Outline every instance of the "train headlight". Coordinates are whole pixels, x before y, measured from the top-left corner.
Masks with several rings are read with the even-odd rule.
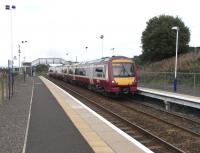
[[[133,80],[132,84],[135,85],[137,84],[137,80],[135,78],[134,81]]]
[[[111,81],[112,85],[113,86],[117,86],[119,84],[113,80]]]

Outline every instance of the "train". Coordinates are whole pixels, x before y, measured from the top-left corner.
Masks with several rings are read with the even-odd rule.
[[[122,56],[114,56],[110,57],[107,57],[96,60],[71,64],[64,65],[60,66],[53,66],[49,68],[48,73],[49,76],[74,84],[76,84],[87,87],[89,89],[94,90],[101,93],[117,95],[122,94],[134,94],[137,90],[137,81],[138,83],[137,68],[135,62],[130,58]]]

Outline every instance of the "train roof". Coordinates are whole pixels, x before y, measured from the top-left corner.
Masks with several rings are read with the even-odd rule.
[[[130,58],[123,56],[114,56],[110,57],[104,57],[100,59],[89,61],[79,63],[78,65],[81,64],[86,64],[84,65],[91,64],[95,64],[104,63],[114,59],[130,59]]]
[[[132,59],[124,56],[113,56],[111,57],[102,57],[104,58],[94,60],[88,61],[77,63],[71,63],[68,65],[57,66],[55,67],[69,66],[70,65],[75,66],[84,65],[97,64],[101,64],[106,63],[112,60],[117,59]]]

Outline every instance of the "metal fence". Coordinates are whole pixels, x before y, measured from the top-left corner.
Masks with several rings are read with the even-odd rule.
[[[138,82],[139,87],[144,87],[148,88],[164,90],[173,92],[173,88],[174,74],[173,72],[139,72],[138,74],[139,80],[139,84]],[[200,73],[177,73],[177,93],[190,94],[188,95],[200,96]]]

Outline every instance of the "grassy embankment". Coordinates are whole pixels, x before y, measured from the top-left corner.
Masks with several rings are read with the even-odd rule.
[[[142,66],[142,67],[138,69],[139,81],[139,85],[142,86],[151,88],[155,88],[160,89],[173,91],[174,69],[175,61],[175,57],[171,58],[167,59],[154,63]],[[180,55],[178,56],[177,81],[178,87],[178,91],[185,91],[182,93],[185,93],[195,95],[200,95],[200,52],[191,52],[186,54]]]
[[[178,72],[191,73],[200,73],[200,52],[192,52],[188,53],[181,55],[178,56],[178,66],[177,70]],[[139,71],[144,72],[174,72],[175,57],[173,57],[168,59],[167,59],[154,63],[143,66],[139,69]]]

